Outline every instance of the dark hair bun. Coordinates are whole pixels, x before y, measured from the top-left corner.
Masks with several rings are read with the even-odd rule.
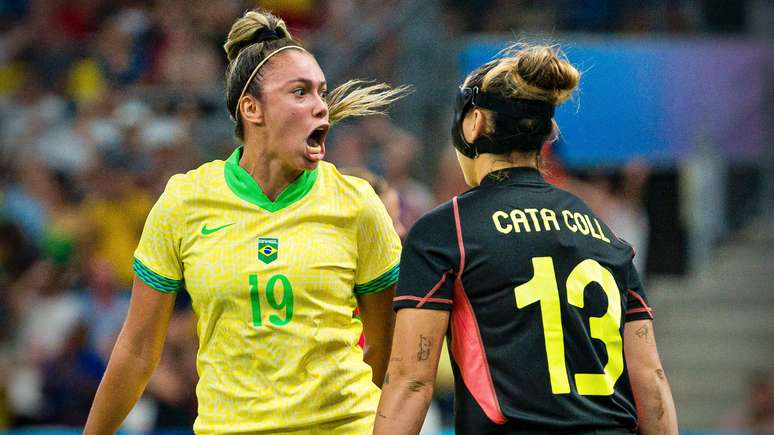
[[[292,38],[283,20],[267,11],[259,9],[249,11],[234,23],[230,31],[226,42],[224,46],[229,62],[233,62],[242,50],[251,45],[284,38]]]

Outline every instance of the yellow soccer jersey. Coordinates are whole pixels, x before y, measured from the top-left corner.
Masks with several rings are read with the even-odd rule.
[[[198,320],[199,350],[197,358],[199,410],[194,429],[197,433],[249,432],[316,429],[349,420],[371,425],[380,392],[371,381],[371,372],[357,343],[363,326],[353,315],[357,295],[377,291],[396,283],[399,270],[400,242],[382,202],[364,180],[340,174],[333,165],[322,161],[315,171],[306,171],[272,203],[261,191],[254,179],[238,165],[242,150],[240,146],[227,161],[215,160],[183,175],[173,176],[148,217],[134,260],[134,271],[142,281],[162,292],[188,291]],[[352,432],[371,431],[368,426]]]

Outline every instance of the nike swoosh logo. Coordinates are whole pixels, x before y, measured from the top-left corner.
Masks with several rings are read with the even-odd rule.
[[[201,234],[204,235],[208,235],[230,226],[234,224],[235,223],[232,223],[224,225],[217,227],[211,228],[207,228],[207,224],[204,225],[201,230]]]

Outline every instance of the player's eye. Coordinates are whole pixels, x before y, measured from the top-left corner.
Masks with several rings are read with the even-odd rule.
[[[303,96],[307,93],[306,92],[304,88],[297,88],[293,90],[292,93],[297,96]]]
[[[327,99],[327,98],[329,94],[328,90],[322,90],[320,93],[320,97],[323,99]]]

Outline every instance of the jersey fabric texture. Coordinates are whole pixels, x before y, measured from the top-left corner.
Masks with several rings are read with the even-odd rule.
[[[455,425],[457,434],[503,434],[528,432],[618,430],[628,433],[636,428],[636,410],[621,353],[624,322],[652,317],[633,261],[633,248],[619,239],[576,197],[545,182],[537,169],[512,168],[487,175],[481,185],[424,215],[411,230],[405,244],[394,309],[415,308],[451,311],[448,339],[455,379]]]
[[[329,427],[331,433],[361,433],[372,425],[379,394],[358,343],[363,324],[353,317],[357,295],[379,291],[395,283],[399,272],[400,242],[384,206],[367,181],[340,174],[333,165],[322,161],[316,170],[305,172],[272,202],[261,191],[254,179],[238,165],[243,150],[240,146],[227,161],[215,160],[183,175],[173,176],[149,215],[134,259],[135,274],[144,282],[160,292],[188,291],[197,317],[199,344],[197,367],[200,379],[197,385],[198,415],[194,427],[196,433],[277,432],[300,433],[314,428],[316,434]]]

